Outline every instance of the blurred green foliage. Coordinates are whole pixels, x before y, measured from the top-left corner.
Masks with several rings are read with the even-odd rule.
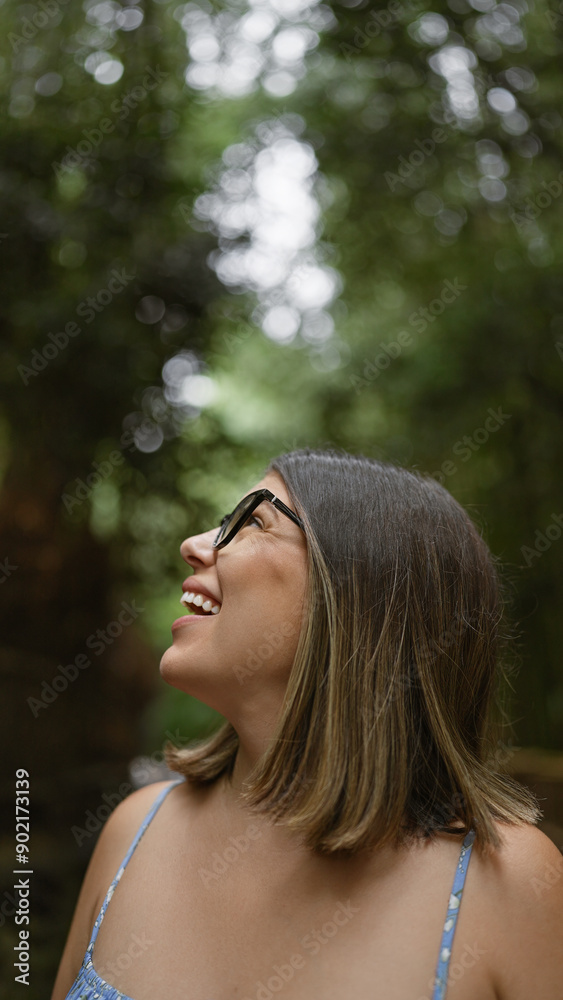
[[[294,85],[271,81],[276,50],[274,28],[255,44],[266,60],[250,85],[233,92],[186,82],[185,70],[210,66],[210,56],[197,58],[198,16],[223,53],[249,8],[238,2],[62,4],[54,0],[41,18],[34,4],[2,4],[1,70],[3,86],[1,202],[5,290],[0,306],[6,336],[2,352],[1,453],[6,497],[41,496],[61,539],[90,536],[107,555],[111,583],[135,593],[148,605],[144,623],[156,656],[168,643],[182,575],[178,544],[187,534],[211,527],[259,477],[272,454],[304,445],[335,445],[433,472],[472,512],[505,565],[520,625],[522,662],[514,704],[521,742],[562,747],[563,681],[560,668],[561,540],[533,549],[561,508],[563,347],[561,128],[561,13],[544,3],[450,0],[449,4],[390,3],[254,4],[253,10],[274,12],[277,33],[302,31],[305,51],[277,71],[294,74]],[[251,225],[228,227],[227,210],[245,202],[231,185],[215,223],[193,209],[201,194],[218,195],[228,163],[249,174],[279,134],[289,135],[315,159],[309,192],[319,206],[314,243],[302,250],[335,276],[334,294],[323,310],[334,321],[334,333],[314,335],[315,306],[294,338],[264,334],[257,285],[220,282],[215,266],[252,242]],[[195,733],[214,722],[214,714],[178,695],[161,687],[145,718],[145,749],[159,745],[165,726]],[[162,367],[178,356],[210,399],[190,404],[167,393]],[[77,504],[78,486],[117,450],[124,459]],[[40,370],[32,363],[69,323],[81,326]],[[33,623],[23,645],[59,651],[60,632],[33,634]],[[125,275],[122,288],[100,301],[114,271]],[[76,648],[84,633],[69,624],[64,647]],[[482,431],[490,411],[506,414],[493,431]],[[14,592],[9,618],[19,611],[25,595]],[[88,296],[97,302],[88,321]]]

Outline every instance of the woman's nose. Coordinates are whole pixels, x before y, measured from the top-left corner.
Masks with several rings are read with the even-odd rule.
[[[180,547],[180,552],[182,557],[190,566],[195,567],[196,563],[212,564],[216,556],[216,551],[213,547],[213,542],[219,530],[219,526],[197,535],[190,536],[183,541]]]

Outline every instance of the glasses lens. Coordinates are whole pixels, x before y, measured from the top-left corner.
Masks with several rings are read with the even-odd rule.
[[[216,540],[217,543],[224,539],[238,522],[242,523],[246,513],[253,501],[254,497],[252,495],[244,498],[239,503],[231,514],[224,517],[221,523],[221,528]]]

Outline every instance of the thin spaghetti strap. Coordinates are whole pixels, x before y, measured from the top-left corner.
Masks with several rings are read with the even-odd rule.
[[[137,845],[165,797],[177,785],[186,779],[182,777],[171,782],[159,793],[140,826],[116,874],[109,887],[94,925],[89,945],[86,951],[85,960],[91,958],[92,953],[99,929],[108,905],[128,863]]]
[[[448,971],[454,935],[466,876],[476,831],[470,830],[463,840],[462,846],[447,910],[436,973],[434,991],[431,1000],[445,1000],[448,976]]]

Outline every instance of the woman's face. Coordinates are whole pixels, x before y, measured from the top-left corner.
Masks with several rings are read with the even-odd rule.
[[[213,604],[220,604],[219,613],[178,622],[174,625],[172,645],[164,652],[160,667],[161,675],[166,682],[195,697],[216,710],[235,725],[242,713],[253,712],[262,719],[270,715],[281,703],[298,642],[307,582],[307,547],[303,529],[265,500],[255,510],[232,540],[219,550],[211,548],[219,527],[185,539],[180,548],[181,555],[194,572],[186,580],[186,593],[200,584],[212,595]],[[285,485],[278,473],[269,473],[247,493],[266,487],[293,510]],[[183,617],[189,610],[186,606],[178,611]]]

